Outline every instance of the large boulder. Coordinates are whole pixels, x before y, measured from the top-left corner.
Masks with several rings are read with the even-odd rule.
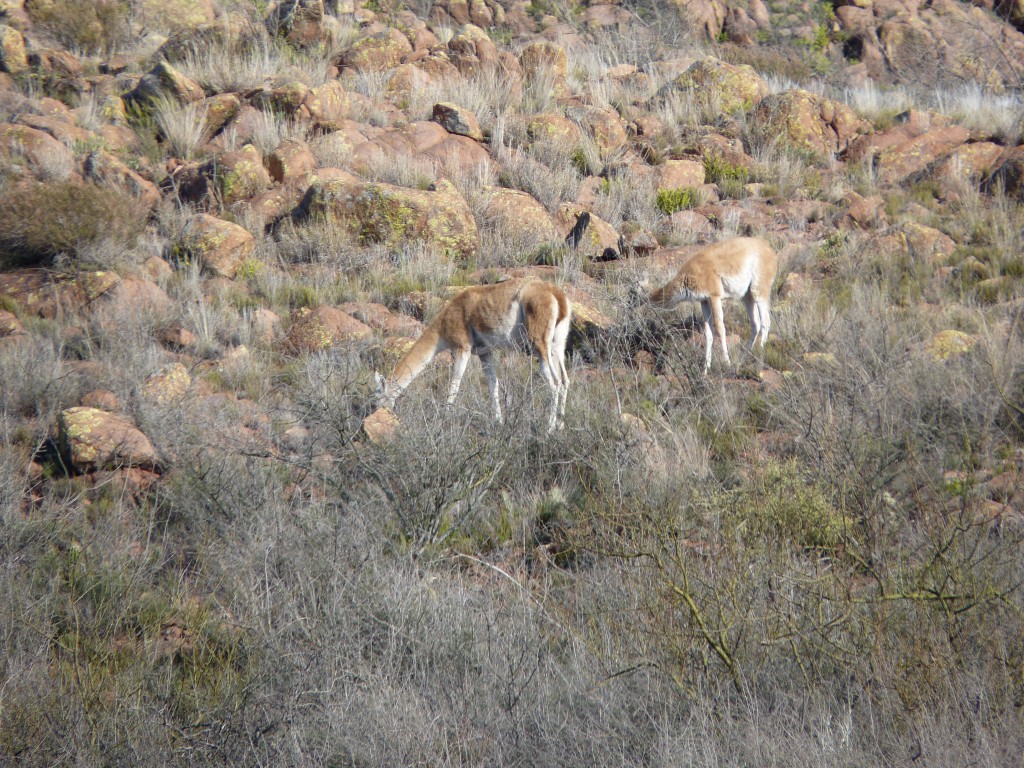
[[[675,4],[683,13],[688,20],[702,31],[708,40],[717,40],[723,31],[727,12],[725,3],[720,0],[675,0]]]
[[[1000,189],[1008,196],[1017,201],[1024,200],[1024,147],[1017,147],[1006,152],[983,182],[983,188],[989,191]]]
[[[251,255],[255,247],[255,241],[252,235],[243,227],[201,212],[191,219],[185,233],[181,247],[199,261],[203,270],[215,276],[233,279],[242,263]]]
[[[347,302],[339,305],[338,309],[350,315],[362,323],[388,337],[417,338],[422,334],[424,327],[421,322],[407,315],[391,312],[386,306],[373,302]]]
[[[351,97],[339,80],[332,80],[317,87],[309,89],[296,113],[296,118],[300,120],[308,119],[315,127],[325,131],[338,130],[345,123],[351,109]]]
[[[74,315],[82,311],[97,299],[113,289],[121,280],[116,273],[109,271],[80,272],[73,274],[64,274],[41,269],[23,269],[0,273],[0,298],[14,302],[22,312],[48,319],[52,319],[68,314]]]
[[[197,104],[199,113],[205,115],[205,129],[203,138],[206,142],[234,119],[241,109],[241,102],[238,96],[233,93],[223,93],[207,97]]]
[[[821,155],[832,155],[845,150],[858,135],[870,130],[870,124],[858,117],[854,111],[845,105],[828,98],[800,89],[767,96],[758,105],[755,112],[756,130],[766,137],[779,137],[791,145]]]
[[[482,141],[484,136],[476,116],[473,112],[455,104],[444,102],[439,102],[434,105],[431,118],[451,133],[465,136],[476,141]]]
[[[997,168],[1003,159],[1005,148],[993,142],[976,142],[961,145],[907,180],[914,182],[927,179],[954,186],[965,181],[976,181],[987,177],[993,169]]]
[[[271,33],[284,39],[293,45],[307,47],[327,42],[331,36],[325,25],[325,12],[323,0],[283,0],[274,7],[267,18],[267,25]]]
[[[716,105],[725,113],[747,110],[757,105],[769,92],[768,84],[748,65],[732,65],[710,56],[698,60],[676,78],[663,86],[658,93],[660,98],[668,97],[674,92],[692,93],[707,103]]]
[[[914,174],[918,173],[944,156],[966,143],[970,137],[970,131],[959,126],[951,125],[930,130],[920,135],[880,151],[876,158],[876,166],[883,181],[890,183],[902,182]]]
[[[285,341],[286,350],[294,353],[317,352],[341,343],[348,343],[368,338],[373,334],[371,328],[340,309],[328,306],[320,306],[313,309],[307,307],[301,308],[292,313],[290,326]]]
[[[4,310],[0,310],[0,351],[19,345],[31,343],[31,337],[26,330],[23,325],[13,313]]]
[[[592,107],[585,110],[581,116],[581,121],[586,128],[596,147],[601,158],[606,159],[624,147],[627,142],[627,134],[618,113],[611,109]]]
[[[183,104],[201,101],[206,95],[201,86],[166,61],[161,61],[140,79],[136,86],[126,97],[130,101],[146,105],[157,103],[162,99],[169,99]]]
[[[566,52],[563,46],[547,41],[532,43],[523,48],[519,56],[519,63],[525,80],[529,81],[540,82],[548,86],[555,95],[563,95],[567,90],[566,82],[568,69]]]
[[[316,167],[316,159],[306,143],[295,140],[287,139],[277,146],[266,158],[266,167],[272,179],[279,183],[301,177],[314,171]]]
[[[12,170],[24,169],[40,180],[66,179],[75,164],[74,155],[69,148],[44,131],[24,125],[4,123],[0,125],[0,167]]]
[[[134,171],[124,162],[106,151],[98,150],[89,154],[83,163],[84,177],[101,185],[121,188],[138,198],[143,206],[150,210],[156,206],[160,199],[160,193],[157,186]]]
[[[557,218],[557,226],[559,234],[562,238],[566,238],[573,230],[583,213],[589,213],[589,222],[576,246],[582,255],[590,259],[600,259],[608,249],[618,250],[619,244],[619,234],[611,225],[599,217],[572,203],[563,203],[559,208]]]
[[[836,5],[835,12],[840,31],[847,37],[844,47],[859,59],[863,76],[882,84],[902,83],[924,88],[958,87],[965,82],[974,82],[994,91],[1017,87],[1019,80],[1018,64],[1024,56],[1024,37],[1013,26],[1009,4],[1019,4],[1019,0],[976,0],[967,4],[956,0],[936,0],[926,3],[908,3],[903,0],[844,0]],[[1011,25],[1004,22],[1006,13],[1010,14]],[[1003,8],[1000,14],[993,13],[993,8]]]
[[[381,71],[391,69],[401,63],[403,58],[412,52],[412,46],[407,36],[397,29],[388,27],[380,31],[357,40],[337,57],[336,64],[340,67],[345,67],[360,71]]]
[[[24,38],[20,32],[12,27],[0,23],[0,72],[6,72],[12,74],[19,74],[27,70],[29,65],[25,42]]]
[[[168,30],[186,29],[202,25],[210,25],[218,15],[214,2],[210,0],[139,0],[132,9],[139,19],[144,19],[146,28],[166,34]]]
[[[548,211],[542,204],[527,193],[502,187],[488,187],[481,196],[483,200],[481,217],[487,228],[498,233],[512,231],[524,239],[527,247],[561,240],[565,236]]]
[[[271,177],[264,167],[261,155],[254,145],[247,144],[239,150],[223,153],[207,163],[201,168],[201,172],[218,193],[223,204],[228,205],[253,197],[265,191],[271,185]]]
[[[130,467],[156,468],[159,455],[148,437],[125,417],[91,407],[77,406],[62,411],[58,418],[57,431],[57,442],[63,457],[71,469],[80,472],[103,469],[114,469]]]
[[[143,385],[141,392],[142,397],[150,402],[159,405],[167,405],[180,403],[188,392],[192,384],[192,380],[187,368],[181,362],[174,362],[148,376]]]
[[[430,190],[410,189],[383,183],[354,182],[344,179],[327,179],[314,182],[307,191],[300,206],[300,217],[323,217],[335,219],[360,240],[367,243],[385,243],[391,248],[408,241],[421,241],[440,255],[455,258],[468,258],[477,252],[479,241],[475,220],[465,200],[450,182],[442,180]]]

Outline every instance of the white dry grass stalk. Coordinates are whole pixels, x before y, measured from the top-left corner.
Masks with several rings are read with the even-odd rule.
[[[862,85],[845,89],[840,98],[849,106],[862,117],[872,120],[876,120],[887,115],[894,115],[911,108],[915,107],[918,103],[910,91],[902,87],[884,88],[877,85],[874,81],[869,80]]]
[[[573,155],[579,145],[574,140],[534,142],[522,149],[516,133],[508,129],[504,120],[498,120],[495,125],[491,143],[493,153],[503,169],[502,183],[530,194],[553,213],[562,202],[575,199],[581,180],[580,175],[574,166]]]
[[[549,66],[540,65],[532,76],[524,81],[520,111],[526,114],[537,114],[555,111],[556,105],[557,88],[562,85],[555,69]]]
[[[517,92],[512,81],[494,69],[487,69],[468,77],[454,76],[430,83],[425,88],[414,90],[408,112],[424,119],[430,118],[433,105],[439,102],[448,102],[456,104],[474,113],[485,131],[497,119],[515,111],[518,107]]]
[[[260,152],[264,156],[273,151],[282,141],[289,140],[305,142],[309,135],[309,125],[283,115],[261,110],[253,123],[250,141]]]
[[[807,160],[797,155],[782,141],[777,138],[770,138],[751,147],[751,153],[755,160],[754,175],[761,182],[777,187],[776,194],[787,199],[792,198],[798,190],[805,186],[809,169]]]
[[[103,109],[101,101],[106,99],[94,92],[86,95],[83,99],[76,111],[76,121],[80,127],[92,131],[98,131],[109,122],[103,115]]]
[[[703,102],[693,91],[687,90],[683,91],[674,90],[658,100],[653,114],[670,130],[678,130],[683,128],[694,127],[702,124],[706,108]]]
[[[936,109],[951,118],[958,124],[970,129],[977,129],[985,131],[1004,140],[1008,145],[1016,145],[1021,138],[1024,119],[1024,100],[1020,94],[1011,92],[996,94],[986,90],[977,83],[968,83],[954,90],[937,90],[934,94]]]
[[[235,92],[261,87],[275,80],[288,64],[279,48],[268,41],[262,41],[244,46],[236,40],[229,39],[221,43],[190,51],[178,66],[183,74],[200,83],[205,88],[216,93]]]
[[[598,195],[594,211],[600,218],[617,228],[627,221],[652,232],[659,227],[663,216],[656,207],[657,192],[653,177],[634,178],[627,176],[617,176],[610,179]]]
[[[74,154],[54,153],[40,158],[37,163],[37,171],[42,181],[59,182],[68,180],[75,169]]]
[[[164,138],[169,154],[174,157],[186,160],[192,159],[198,146],[203,142],[207,132],[207,121],[208,107],[200,103],[180,104],[172,99],[162,98],[155,105],[153,113],[160,135]]]
[[[475,213],[479,210],[479,205],[485,202],[484,196],[488,188],[498,185],[498,179],[495,167],[492,163],[483,162],[472,166],[460,165],[444,167],[445,176],[449,179],[464,198]]]
[[[436,161],[422,157],[385,153],[381,152],[372,156],[361,175],[368,180],[413,189],[427,189],[439,176]]]

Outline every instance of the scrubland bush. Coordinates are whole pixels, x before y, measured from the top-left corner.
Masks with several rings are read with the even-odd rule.
[[[137,200],[129,194],[114,188],[71,182],[40,184],[32,182],[10,183],[0,186],[0,203],[6,212],[0,223],[0,265],[37,264],[48,262],[61,255],[73,258],[96,254],[108,248],[116,251],[133,245],[144,229],[145,213]]]
[[[25,5],[32,22],[50,34],[63,46],[92,53],[102,54],[117,50],[128,43],[131,39],[130,18],[130,5],[120,0],[35,0]]]

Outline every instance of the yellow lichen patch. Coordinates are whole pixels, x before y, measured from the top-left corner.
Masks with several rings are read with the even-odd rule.
[[[157,462],[156,452],[151,442],[139,429],[122,416],[91,407],[80,406],[63,410],[58,417],[57,430],[58,443],[62,454],[72,467],[79,471],[130,466],[154,467]]]
[[[143,394],[146,399],[161,405],[175,402],[184,397],[192,383],[191,376],[183,364],[179,363],[173,363],[163,370],[148,377],[143,388]]]
[[[415,342],[413,338],[391,336],[384,340],[382,347],[383,359],[390,364],[395,364],[409,351]]]
[[[976,338],[961,331],[951,329],[942,331],[934,335],[925,345],[926,351],[936,360],[947,360],[965,353],[975,346],[977,342]]]
[[[87,301],[91,302],[117,285],[122,280],[116,273],[108,271],[84,272],[79,278],[79,283]]]

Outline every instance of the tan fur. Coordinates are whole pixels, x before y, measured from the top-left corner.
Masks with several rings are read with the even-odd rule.
[[[398,364],[392,375],[383,385],[382,400],[390,406],[440,351],[451,350],[456,358],[448,399],[451,404],[457,396],[470,356],[476,354],[480,359],[487,376],[496,419],[501,421],[500,400],[492,353],[495,348],[528,349],[539,360],[543,376],[551,388],[553,399],[549,426],[554,429],[563,416],[568,385],[564,356],[571,316],[570,305],[564,293],[558,288],[535,278],[521,278],[490,285],[467,288],[448,303]]]
[[[705,373],[710,368],[714,333],[719,336],[725,361],[729,362],[723,317],[722,300],[740,297],[746,306],[752,330],[749,346],[751,350],[759,337],[762,350],[770,328],[770,291],[778,270],[778,257],[767,241],[761,238],[740,237],[724,241],[702,250],[684,262],[673,279],[649,295],[650,301],[659,308],[670,309],[683,301],[700,301],[703,313],[705,340]]]

